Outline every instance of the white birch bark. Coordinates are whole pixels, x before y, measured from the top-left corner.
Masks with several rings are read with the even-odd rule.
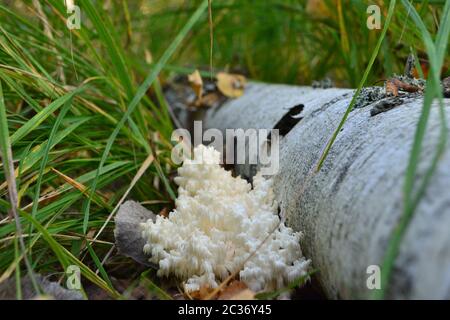
[[[273,128],[292,106],[302,104],[304,108],[301,114],[303,119],[291,129],[281,141],[280,154],[280,170],[274,177],[276,193],[289,225],[305,234],[301,245],[305,254],[319,271],[317,276],[329,298],[362,299],[370,297],[371,293],[366,284],[368,265],[381,265],[389,238],[399,221],[403,206],[402,191],[405,173],[416,128],[423,102],[423,98],[406,98],[404,104],[377,115],[370,116],[371,105],[352,111],[322,168],[318,173],[313,172],[324,147],[334,131],[351,99],[353,90],[341,89],[312,89],[308,87],[300,87],[251,83],[242,97],[228,102],[217,109],[210,109],[205,117],[206,127],[224,130],[228,128]],[[388,298],[409,299],[450,298],[450,152],[448,147],[407,230],[395,263],[395,270],[388,284]],[[437,105],[433,105],[419,167],[418,184],[431,160],[439,137],[440,124]],[[445,99],[446,119],[450,123],[450,99]],[[251,173],[246,166],[240,166],[237,171],[246,176]]]

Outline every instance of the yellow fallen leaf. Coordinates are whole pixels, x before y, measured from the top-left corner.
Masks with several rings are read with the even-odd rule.
[[[146,63],[151,64],[153,63],[153,57],[151,53],[148,49],[145,49],[144,54],[145,52],[145,59]]]
[[[236,74],[230,74],[222,72],[217,74],[217,86],[221,93],[227,97],[232,98],[237,98],[243,95],[246,83],[246,79],[244,76]]]
[[[188,80],[197,97],[197,101],[201,100],[203,92],[203,81],[201,76],[198,70],[195,70],[192,74],[188,75]]]

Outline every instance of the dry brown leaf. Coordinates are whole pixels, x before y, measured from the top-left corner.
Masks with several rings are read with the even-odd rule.
[[[206,287],[201,287],[199,290],[191,292],[189,295],[192,299],[199,300],[204,300],[214,289],[204,286]]]
[[[233,296],[229,299],[227,300],[255,300],[255,293],[249,289],[246,289],[239,292],[235,295]]]
[[[226,287],[222,289],[217,297],[218,300],[255,300],[255,293],[249,289],[245,283],[237,280],[233,280],[235,281],[230,282]],[[192,292],[188,296],[192,299],[199,300],[203,300],[208,299],[214,290],[212,288],[205,286],[196,291]]]
[[[387,95],[398,96],[398,88],[391,79],[386,82],[386,93]]]
[[[407,83],[395,78],[391,80],[393,81],[393,83],[400,89],[404,91],[409,92],[411,93],[420,91],[421,89],[420,87]]]
[[[237,98],[243,95],[246,83],[246,79],[244,76],[236,74],[230,74],[222,72],[217,74],[217,86],[221,93],[227,97],[232,98]]]
[[[213,92],[206,94],[203,96],[201,101],[202,105],[203,106],[207,107],[211,107],[218,103],[220,100],[220,94],[217,92]]]
[[[169,213],[170,211],[168,207],[165,207],[157,214],[165,218],[168,218],[169,217]]]
[[[255,298],[255,293],[249,289],[248,288],[246,284],[240,281],[235,280],[231,282],[228,286],[223,289],[219,295],[218,300],[254,300]]]
[[[421,70],[423,75],[423,78],[427,79],[428,77],[430,65],[428,60],[424,59],[419,59],[420,67]],[[414,78],[421,78],[421,76],[418,69],[414,67],[412,71]],[[443,68],[444,70],[444,67]]]
[[[197,101],[200,101],[202,97],[203,93],[203,81],[201,76],[198,70],[195,70],[192,74],[188,75],[188,79],[189,83],[194,91],[196,95],[197,99]]]
[[[398,91],[401,90],[405,92],[413,93],[416,92],[423,90],[423,88],[413,85],[396,78],[393,78],[386,81],[386,94],[396,96],[398,96]]]

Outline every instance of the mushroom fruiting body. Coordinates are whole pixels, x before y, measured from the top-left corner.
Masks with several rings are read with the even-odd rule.
[[[175,210],[170,213],[168,218],[158,216],[155,222],[149,220],[143,224],[143,235],[147,242],[144,248],[144,252],[151,255],[150,261],[159,265],[158,276],[175,275],[185,282],[185,290],[190,292],[205,287],[215,288],[220,280],[224,279],[232,273],[239,270],[240,280],[245,282],[253,291],[272,290],[283,287],[300,276],[306,275],[310,261],[303,258],[299,243],[301,234],[287,227],[281,222],[277,212],[278,206],[274,199],[271,180],[263,177],[259,174],[254,178],[253,186],[240,177],[234,177],[219,165],[220,153],[213,148],[200,145],[194,149],[194,160],[187,159],[178,170],[179,175],[175,180],[179,187]]]

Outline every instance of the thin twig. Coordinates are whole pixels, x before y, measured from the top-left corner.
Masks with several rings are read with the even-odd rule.
[[[115,248],[115,244],[114,244],[107,253],[101,262],[101,265],[104,266],[104,265],[109,258],[113,252]],[[99,270],[98,267],[95,273],[98,274],[99,272]]]
[[[181,122],[179,120],[175,114],[171,105],[166,100],[167,109],[172,120],[176,128],[182,128]]]
[[[242,263],[236,270],[232,273],[216,288],[209,294],[205,297],[205,300],[210,300],[214,298],[228,283],[230,281],[235,278],[238,274],[244,267],[245,265],[256,253],[266,242],[280,226],[282,222],[281,218],[279,222],[277,225],[263,240],[258,246]]]
[[[105,221],[99,231],[96,235],[93,240],[92,245],[96,242],[98,238],[105,228],[118,209],[122,204],[134,186],[146,171],[151,164],[153,162],[154,158],[153,154],[149,154],[148,156],[141,166],[131,182],[128,188],[114,208]]]
[[[213,26],[212,7],[212,0],[208,0],[208,17],[209,21],[210,41],[210,75],[211,81],[213,78],[213,34]]]

